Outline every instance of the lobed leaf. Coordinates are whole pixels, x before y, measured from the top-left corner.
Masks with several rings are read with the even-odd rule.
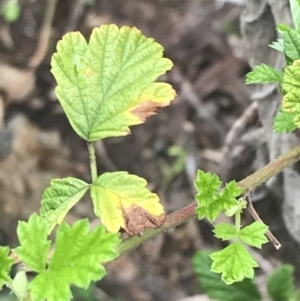
[[[47,258],[51,243],[47,238],[47,229],[46,225],[42,219],[38,215],[34,213],[29,218],[28,222],[20,221],[17,228],[17,233],[20,244],[20,246],[15,249],[16,254],[29,269],[36,272],[40,273],[44,271],[46,266]]]
[[[269,46],[270,47],[280,52],[284,52],[284,40],[282,39],[277,39],[277,41],[271,43]]]
[[[291,60],[294,61],[300,59],[300,36],[298,32],[296,30],[292,29],[289,31],[284,33],[283,38],[284,36],[284,52],[287,57]]]
[[[91,187],[91,197],[93,201],[95,214],[99,217],[109,232],[118,232],[122,228],[126,230],[129,235],[142,234],[145,228],[157,228],[162,226],[165,220],[165,216],[163,208],[157,195],[151,192],[145,187],[147,183],[144,179],[134,175],[131,175],[126,172],[112,172],[108,173],[105,173],[98,177]]]
[[[237,237],[237,231],[235,227],[229,224],[225,223],[221,223],[217,225],[216,225],[213,231],[215,233],[215,237],[216,237],[223,240],[229,240],[233,238]]]
[[[269,276],[267,280],[267,284],[268,292],[272,299],[278,301],[298,301],[300,297],[300,291],[295,288],[294,281],[293,272],[294,274],[294,269],[291,265],[285,264],[278,268]]]
[[[199,206],[195,209],[199,219],[202,219],[206,217],[209,221],[213,222],[220,213],[224,210],[226,210],[238,205],[238,201],[235,198],[240,195],[241,189],[237,186],[237,182],[233,181],[227,184],[221,193],[219,193],[219,189],[221,182],[217,175],[211,175],[210,173],[206,173],[198,169],[197,178],[195,184],[198,193],[194,196]]]
[[[9,248],[0,246],[0,290],[6,282],[10,281],[9,273],[13,264],[14,263],[12,258],[10,257],[9,256]]]
[[[48,234],[51,233],[56,224],[60,224],[66,215],[69,211],[84,195],[89,188],[89,184],[81,180],[72,177],[68,177],[63,179],[52,179],[50,185],[44,192],[42,197],[40,214],[42,219],[46,222]]]
[[[274,123],[273,128],[277,133],[286,133],[291,132],[297,128],[297,127],[293,122],[296,116],[296,114],[283,111],[282,108],[279,108],[277,114],[274,119]]]
[[[87,288],[91,281],[95,281],[101,279],[106,273],[105,269],[100,263],[111,261],[117,257],[116,246],[120,243],[119,234],[106,233],[104,226],[98,226],[89,233],[89,221],[86,219],[77,221],[72,227],[63,221],[58,229],[56,239],[56,246],[48,268],[34,278],[34,279],[29,285],[31,299],[34,301],[41,301],[45,299],[48,301],[63,301],[70,300],[72,296],[70,289],[70,283],[83,288]]]
[[[230,284],[241,281],[245,278],[253,279],[254,275],[254,271],[253,268],[258,266],[257,262],[255,261],[243,245],[237,242],[231,244],[224,249],[220,251],[212,253],[210,256],[213,260],[211,270],[216,273],[222,273],[222,279],[226,284]]]
[[[295,29],[299,29],[300,15],[300,1],[298,0],[290,0],[290,9],[292,16],[293,21]]]
[[[241,195],[241,189],[238,185],[236,181],[233,180],[232,182],[226,183],[225,187],[222,191],[220,195],[222,200],[223,208],[224,209],[230,209],[235,206],[238,205],[238,201],[235,199]]]
[[[119,28],[113,25],[103,25],[99,28],[94,29],[88,44],[80,33],[76,32],[66,34],[57,46],[57,51],[52,58],[52,72],[58,84],[56,94],[73,128],[79,136],[88,141],[94,141],[108,137],[126,135],[130,133],[129,126],[136,125],[144,122],[147,117],[155,113],[156,108],[168,105],[174,98],[176,94],[170,85],[165,83],[153,83],[156,79],[172,67],[172,63],[169,59],[163,58],[163,47],[150,38],[146,38],[138,29],[125,26]]]
[[[255,283],[250,279],[245,279],[240,282],[234,283],[232,285],[228,285],[223,282],[221,278],[221,275],[210,271],[210,269],[212,262],[211,258],[208,256],[212,253],[209,251],[197,251],[193,257],[193,268],[196,274],[202,289],[207,296],[211,299],[218,301],[261,301],[262,298]]]
[[[253,71],[249,72],[246,77],[246,84],[263,83],[278,83],[282,81],[282,73],[279,72],[273,68],[265,64],[261,64],[260,66],[255,66]]]
[[[283,96],[282,110],[285,112],[290,113],[295,115],[293,122],[295,126],[300,127],[300,95],[299,91],[300,85],[300,60],[295,60],[292,65],[285,67],[284,78],[282,85],[282,89],[288,92]]]
[[[241,240],[245,243],[249,245],[257,248],[261,248],[263,244],[268,242],[268,240],[265,235],[268,229],[268,226],[260,222],[256,221],[251,224],[241,229],[240,233],[239,231],[239,236]]]
[[[211,175],[210,173],[206,173],[201,170],[198,170],[197,177],[195,181],[195,186],[198,192],[195,196],[198,206],[196,210],[199,219],[208,218],[211,222],[214,221],[221,211],[223,210],[222,201],[220,198],[219,189],[221,182],[217,175]]]

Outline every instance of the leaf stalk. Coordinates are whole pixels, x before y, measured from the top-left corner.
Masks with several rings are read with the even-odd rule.
[[[89,142],[87,143],[88,147],[90,163],[91,172],[92,182],[93,183],[95,182],[98,176],[97,169],[97,163],[96,158],[95,147],[94,142]]]

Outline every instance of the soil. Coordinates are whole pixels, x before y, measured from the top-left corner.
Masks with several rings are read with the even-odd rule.
[[[50,60],[58,40],[68,31],[80,31],[88,38],[93,27],[108,23],[136,26],[147,36],[154,38],[165,47],[165,55],[174,61],[174,68],[162,78],[173,85],[177,92],[176,100],[168,107],[161,110],[144,124],[133,128],[130,136],[106,139],[97,144],[98,168],[99,173],[115,170],[124,170],[147,179],[150,189],[159,194],[167,214],[192,202],[195,193],[193,183],[197,169],[218,173],[226,181],[233,179],[240,180],[252,172],[255,167],[254,161],[255,145],[238,140],[244,132],[257,137],[260,129],[256,108],[250,100],[251,91],[244,83],[249,68],[245,58],[239,30],[239,17],[243,8],[237,5],[206,0],[97,0],[93,1],[61,0],[57,2],[51,30],[45,45],[47,51],[39,58],[36,51],[39,46],[47,6],[45,1],[20,0],[21,14],[16,22],[9,24],[1,17],[0,24],[0,66],[5,65],[9,79],[0,86],[3,117],[0,135],[0,185],[1,189],[0,206],[0,245],[17,245],[15,230],[19,219],[24,220],[34,211],[39,210],[41,195],[53,177],[75,176],[90,181],[87,147],[85,142],[75,135],[55,96],[55,81],[50,72]],[[194,220],[182,226],[163,234],[108,266],[108,275],[92,289],[92,294],[80,300],[121,300],[125,301],[182,300],[187,296],[201,295],[201,289],[191,266],[191,258],[197,249],[215,249],[220,247],[219,242],[213,238],[210,224]],[[87,217],[94,223],[98,223],[88,199],[78,204],[66,219],[71,223],[78,218]],[[177,145],[184,162],[182,170],[173,172],[177,159],[169,154],[169,148]],[[243,123],[238,127],[235,122],[242,116]],[[37,56],[38,62],[34,67],[32,63]],[[248,109],[248,116],[243,115]]]

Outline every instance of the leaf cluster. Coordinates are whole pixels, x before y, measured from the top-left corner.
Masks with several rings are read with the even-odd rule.
[[[152,39],[144,36],[138,29],[125,26],[120,28],[112,24],[93,29],[89,42],[78,32],[67,33],[58,43],[57,52],[51,57],[52,72],[57,82],[56,95],[65,112],[72,127],[81,138],[87,141],[90,157],[92,184],[76,178],[53,179],[42,197],[40,215],[32,214],[27,222],[20,221],[17,230],[20,245],[10,256],[8,247],[0,247],[0,290],[4,284],[13,291],[19,300],[47,301],[63,301],[72,299],[70,285],[75,285],[80,288],[87,288],[92,281],[100,280],[106,273],[103,263],[114,260],[117,256],[116,247],[120,243],[119,232],[122,227],[129,235],[142,234],[145,228],[158,228],[165,222],[164,210],[157,195],[148,189],[146,180],[123,171],[117,172],[108,172],[98,175],[94,141],[108,137],[123,136],[130,133],[130,126],[141,124],[159,108],[167,105],[175,98],[175,92],[169,84],[154,81],[172,67],[172,61],[163,57],[163,47]],[[71,226],[64,221],[67,214],[85,195],[89,191],[93,203],[95,215],[101,219],[102,225],[95,227],[91,232],[88,220],[79,220]],[[14,279],[10,278],[9,274],[14,261],[24,263],[25,270],[18,273]],[[52,242],[48,238],[58,224],[54,249],[50,250]],[[35,272],[36,276],[29,282],[26,275],[26,271]]]
[[[300,127],[300,91],[299,93],[300,80],[300,3],[298,0],[290,0],[291,11],[293,19],[294,28],[282,23],[277,26],[277,30],[282,37],[275,42],[274,42],[269,46],[284,54],[286,65],[279,71],[265,64],[256,67],[247,75],[246,84],[278,83],[283,96],[282,104],[279,108],[273,124],[274,130],[279,133],[290,132]]]
[[[195,197],[198,204],[196,211],[199,219],[207,218],[209,221],[214,222],[217,216],[224,211],[229,216],[235,215],[235,226],[225,223],[216,224],[213,231],[216,237],[223,240],[232,242],[227,247],[220,251],[215,252],[209,255],[213,260],[211,270],[216,273],[221,273],[223,281],[227,284],[231,284],[235,282],[241,281],[245,278],[254,278],[254,268],[259,266],[245,247],[245,244],[254,247],[259,248],[268,241],[265,235],[269,227],[257,221],[243,228],[240,223],[240,216],[242,211],[246,204],[245,201],[235,199],[241,194],[241,190],[235,181],[229,183],[220,191],[221,182],[217,175],[212,175],[199,170],[197,176],[195,183],[198,192]]]

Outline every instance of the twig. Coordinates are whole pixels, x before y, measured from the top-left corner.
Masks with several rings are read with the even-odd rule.
[[[246,198],[247,202],[248,200],[248,204],[247,208],[249,212],[253,218],[255,220],[264,224],[264,223],[254,208],[251,200],[249,194]],[[281,248],[281,244],[280,243],[272,233],[269,229],[266,233],[266,235],[271,243],[273,244],[276,249],[277,250],[279,250]]]
[[[197,206],[197,202],[195,202],[183,208],[172,213],[167,216],[165,224],[161,228],[153,230],[154,229],[149,229],[145,230],[143,236],[133,236],[124,240],[118,247],[117,249],[120,255],[120,256],[136,248],[146,241],[158,235],[159,234],[177,226],[184,223],[193,218],[196,217],[195,210]],[[300,144],[290,150],[286,153],[280,156],[262,168],[238,183],[239,186],[242,190],[242,194],[246,194],[251,191],[277,174],[287,167],[293,164],[300,159]]]
[[[35,52],[29,63],[29,67],[34,69],[38,67],[44,58],[47,52],[49,43],[49,38],[51,31],[53,18],[54,16],[57,0],[47,0],[47,6],[45,10],[45,14],[42,27],[41,29],[37,47]]]

